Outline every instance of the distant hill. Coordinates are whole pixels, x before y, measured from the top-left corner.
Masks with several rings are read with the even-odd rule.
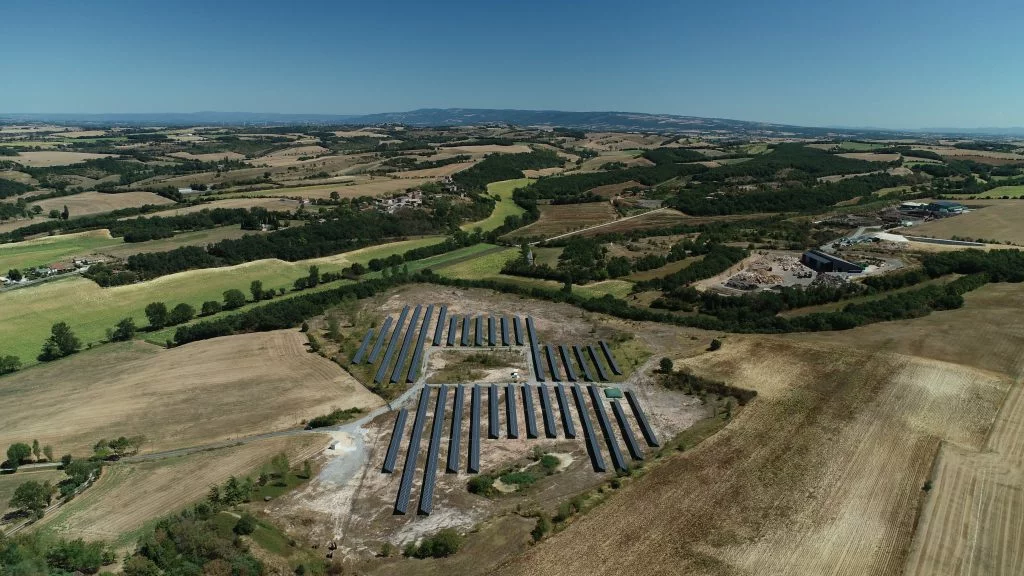
[[[459,108],[428,108],[410,111],[360,115],[225,112],[96,114],[0,114],[0,123],[32,121],[85,125],[109,125],[116,124],[139,125],[275,125],[298,124],[372,125],[391,123],[419,126],[456,126],[498,124],[557,127],[602,131],[634,131],[668,133],[701,132],[718,132],[738,136],[855,137],[877,138],[902,135],[939,134],[1004,137],[1024,136],[1024,128],[989,128],[967,129],[943,128],[920,130],[889,130],[869,128],[809,127],[716,118],[623,112],[576,112],[545,110],[485,109]]]

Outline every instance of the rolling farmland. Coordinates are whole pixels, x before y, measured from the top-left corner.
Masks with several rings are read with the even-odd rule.
[[[293,329],[216,338],[166,350],[139,341],[115,344],[82,353],[58,363],[35,367],[4,378],[4,386],[0,388],[0,417],[5,423],[0,438],[4,445],[27,438],[38,438],[42,444],[52,444],[58,454],[87,455],[97,439],[145,434],[144,453],[201,445],[261,433],[298,427],[302,421],[338,408],[360,407],[368,410],[384,403],[329,360],[305,351],[305,336]]]
[[[92,253],[122,244],[122,240],[113,238],[106,229],[78,233],[45,237],[14,243],[0,244],[0,275],[13,268],[22,269],[47,265],[81,255]]]
[[[266,288],[291,287],[295,279],[306,274],[311,263],[320,266],[321,272],[336,271],[354,262],[366,264],[369,260],[436,243],[440,237],[425,237],[372,247],[327,257],[303,261],[260,260],[235,266],[186,271],[131,285],[103,288],[83,277],[69,277],[26,289],[5,293],[0,300],[0,340],[3,344],[3,353],[19,356],[25,364],[33,363],[53,323],[65,320],[85,344],[98,341],[105,337],[105,331],[124,317],[132,316],[138,326],[146,326],[144,307],[152,301],[163,301],[173,305],[185,301],[198,309],[205,300],[221,301],[224,291],[234,288],[247,291],[251,280],[261,280]]]
[[[493,182],[486,187],[489,195],[498,195],[502,198],[496,205],[490,216],[483,220],[462,225],[461,229],[471,231],[479,227],[485,232],[495,229],[503,225],[507,216],[517,216],[523,214],[524,210],[513,201],[512,194],[515,189],[528,185],[533,180],[527,178]]]
[[[161,205],[174,204],[172,200],[157,195],[151,192],[140,192],[105,193],[95,192],[85,192],[68,196],[47,199],[29,204],[41,206],[44,215],[51,210],[62,210],[64,206],[68,207],[71,218],[88,215],[109,212],[117,209],[140,207],[146,205]]]
[[[975,208],[971,212],[954,217],[935,220],[901,231],[907,234],[940,238],[981,239],[985,241],[1008,242],[1024,246],[1024,202],[1001,202],[981,208]]]

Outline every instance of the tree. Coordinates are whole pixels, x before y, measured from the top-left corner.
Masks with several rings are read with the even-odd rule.
[[[55,220],[61,218],[61,213],[59,210],[55,209],[51,209],[48,213],[48,217]]]
[[[145,313],[148,319],[150,327],[153,329],[160,329],[168,324],[169,316],[168,310],[166,306],[163,302],[152,302],[146,306]]]
[[[207,301],[202,304],[201,311],[201,315],[206,316],[218,313],[220,312],[222,308],[220,303],[216,301]]]
[[[54,462],[54,456],[53,449],[51,445],[47,445],[43,447],[43,452],[46,457],[48,462]]]
[[[8,279],[15,282],[22,281],[23,277],[22,273],[17,269],[10,269],[7,274]]]
[[[311,265],[308,270],[307,282],[307,286],[311,288],[316,286],[319,284],[320,280],[319,270],[318,266]]]
[[[35,481],[29,481],[19,485],[9,503],[11,508],[19,509],[31,512],[38,518],[41,518],[45,509],[50,503],[54,490],[48,481],[43,483]]]
[[[41,447],[39,443],[38,439],[33,439],[32,446],[32,452],[36,461],[40,460],[42,454]]]
[[[341,337],[340,328],[340,322],[337,313],[332,312],[327,314],[327,328],[328,326],[327,335],[329,339],[336,341],[340,341]]]
[[[262,299],[264,294],[262,282],[258,280],[253,280],[250,285],[250,292],[252,296],[253,301],[256,302],[260,301]]]
[[[335,200],[335,201],[340,199],[340,195],[338,191],[332,191],[329,196],[331,200]]]
[[[673,370],[673,364],[672,360],[664,356],[659,362],[659,366],[660,372],[664,374],[670,374]]]
[[[21,369],[21,361],[17,356],[9,355],[4,356],[0,356],[0,375],[11,373]]]
[[[303,469],[302,476],[307,480],[311,478],[312,474],[312,469],[309,460],[305,460],[303,464]]]
[[[246,299],[244,293],[237,289],[231,289],[223,292],[224,304],[224,309],[230,310],[239,308],[245,305]]]
[[[282,482],[284,482],[290,469],[290,464],[287,456],[283,453],[279,453],[271,459],[271,468],[275,476]]]
[[[172,325],[182,324],[194,318],[195,314],[195,309],[190,305],[186,303],[180,303],[173,308],[170,313],[168,319],[168,323]]]
[[[41,361],[51,361],[77,352],[81,347],[81,343],[70,328],[65,322],[60,322],[53,325],[51,329],[51,336],[45,341],[41,353],[38,358]]]
[[[127,341],[133,339],[137,331],[133,318],[128,317],[119,321],[116,325],[110,336],[110,341]]]
[[[538,516],[535,528],[531,532],[531,536],[535,542],[540,541],[545,535],[549,533],[552,527],[550,519],[544,514],[540,513]]]
[[[720,340],[716,338],[712,340],[710,345],[708,349],[711,351],[715,351],[721,348],[722,344],[721,340]]]
[[[27,444],[23,443],[14,443],[8,447],[6,454],[9,467],[16,471],[19,465],[31,455],[32,451],[31,447]]]

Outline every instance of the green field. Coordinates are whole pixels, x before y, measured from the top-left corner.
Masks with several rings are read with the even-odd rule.
[[[461,229],[465,231],[472,231],[479,226],[484,232],[491,231],[503,225],[506,217],[512,215],[518,216],[526,212],[512,200],[512,193],[517,188],[525,186],[534,180],[523,178],[490,183],[487,188],[488,194],[501,196],[501,201],[497,202],[491,215],[486,219],[476,222],[463,225]]]
[[[562,282],[501,274],[500,271],[506,262],[517,257],[519,253],[518,248],[508,248],[492,247],[495,249],[482,252],[479,257],[466,259],[444,266],[433,268],[436,273],[445,277],[478,280],[493,280],[508,284],[529,287],[537,287],[552,290],[562,289]],[[588,285],[573,285],[573,292],[592,297],[599,297],[609,293],[622,298],[629,294],[633,284],[623,280],[609,280]]]
[[[635,272],[626,277],[628,279],[632,281],[645,281],[663,277],[683,269],[698,261],[702,260],[704,256],[693,256],[669,263],[661,267],[639,272]]]
[[[4,274],[12,268],[23,269],[50,265],[56,262],[91,253],[101,249],[122,244],[122,239],[111,238],[106,230],[45,237],[14,243],[0,244],[0,274]]]
[[[977,198],[1000,198],[1003,196],[1007,196],[1011,198],[1017,198],[1024,197],[1024,185],[1020,185],[1016,186],[1001,186],[990,190],[977,196]]]
[[[355,262],[365,263],[374,258],[379,258],[441,241],[442,237],[427,237],[373,247],[328,257],[291,263],[278,260],[261,260],[236,266],[189,271],[170,275],[133,285],[103,288],[82,277],[72,277],[0,294],[0,353],[17,355],[25,365],[32,364],[53,324],[65,320],[85,344],[98,342],[105,337],[106,331],[122,318],[132,316],[140,327],[147,324],[143,308],[152,301],[162,301],[170,305],[185,302],[199,308],[205,300],[221,301],[223,292],[234,287],[247,293],[252,280],[262,280],[265,289],[290,288],[296,278],[306,275],[309,265],[320,265],[321,272],[336,271]]]

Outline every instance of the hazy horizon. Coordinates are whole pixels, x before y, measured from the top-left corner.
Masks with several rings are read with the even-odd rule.
[[[265,1],[151,5],[115,0],[101,3],[39,2],[0,6],[0,18],[21,23],[0,37],[0,46],[19,57],[0,62],[0,71],[17,89],[0,92],[0,112],[7,114],[141,114],[214,112],[231,113],[357,115],[440,108],[631,112],[719,118],[814,127],[876,128],[889,130],[1007,128],[1024,126],[1024,108],[1017,103],[1024,79],[1015,73],[1015,28],[1024,16],[1024,6],[1004,0],[969,5],[951,0],[889,4],[873,0],[837,7],[804,0],[769,6],[745,0],[716,6],[654,2],[626,10],[608,1],[578,6],[535,2],[495,5],[455,1],[426,5],[402,1],[381,6],[310,2],[295,8]]]

